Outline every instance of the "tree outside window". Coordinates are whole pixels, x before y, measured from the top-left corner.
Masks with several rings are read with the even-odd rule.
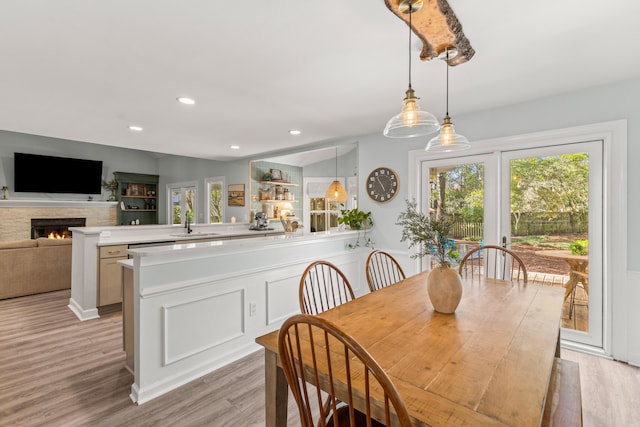
[[[224,222],[224,195],[225,181],[224,177],[213,177],[211,178],[206,178],[205,183],[207,198],[206,204],[207,210],[206,216],[209,223],[220,223]]]

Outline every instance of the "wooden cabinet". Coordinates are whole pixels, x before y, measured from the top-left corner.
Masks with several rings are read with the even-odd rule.
[[[118,225],[158,224],[158,215],[157,211],[158,205],[157,201],[159,176],[155,175],[143,174],[124,172],[114,172],[114,176],[118,184],[116,195],[119,202],[118,211]]]
[[[127,259],[127,245],[116,245],[114,246],[104,246],[99,248],[99,268],[98,297],[97,306],[101,307],[122,302],[122,267],[116,263],[120,260]]]

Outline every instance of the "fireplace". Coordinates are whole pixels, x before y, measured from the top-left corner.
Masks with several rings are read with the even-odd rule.
[[[86,218],[31,218],[31,238],[36,239],[40,237],[61,238],[71,238],[72,233],[68,229],[71,227],[84,227],[86,223]]]

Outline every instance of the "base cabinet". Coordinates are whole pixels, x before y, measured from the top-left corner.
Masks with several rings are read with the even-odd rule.
[[[118,245],[116,246],[105,246],[100,248],[99,255],[99,268],[98,297],[97,306],[99,307],[122,302],[122,267],[116,263],[129,257],[127,255],[128,245]]]

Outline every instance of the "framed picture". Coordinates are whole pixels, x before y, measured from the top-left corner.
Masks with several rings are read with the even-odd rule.
[[[282,175],[281,170],[277,169],[270,169],[270,172],[272,176],[272,180],[277,181],[282,180]]]
[[[245,206],[245,184],[230,184],[228,187],[228,206]]]

